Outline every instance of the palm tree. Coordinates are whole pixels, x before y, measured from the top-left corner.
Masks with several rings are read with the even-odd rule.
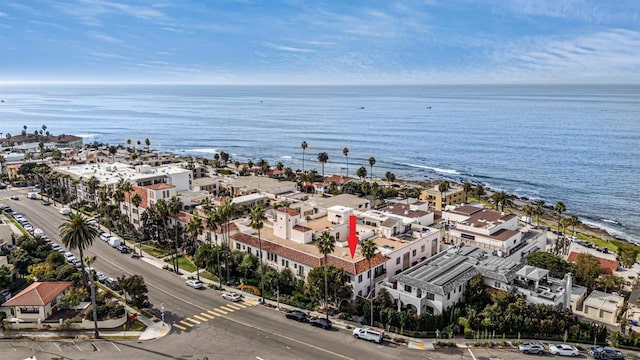
[[[323,180],[325,175],[324,171],[325,165],[328,161],[329,158],[328,153],[324,152],[322,152],[318,154],[317,158],[320,163],[321,163],[322,167],[322,174]]]
[[[560,229],[561,223],[561,215],[566,211],[566,207],[562,201],[558,201],[554,206],[553,210],[558,214],[558,232]]]
[[[572,215],[569,219],[568,225],[572,226],[572,235],[576,234],[575,233],[575,227],[581,223],[581,222],[577,216],[576,215]]]
[[[64,223],[59,226],[61,240],[67,249],[72,250],[78,250],[80,258],[81,260],[84,255],[84,250],[88,248],[92,245],[93,241],[98,235],[98,227],[85,216],[81,213],[77,212],[78,213],[70,213]],[[84,268],[84,264],[82,262],[81,268],[83,279],[83,284],[85,288],[87,285],[86,273]]]
[[[392,184],[395,180],[396,179],[395,174],[389,171],[387,171],[385,175],[386,180],[389,182],[389,186],[390,188]]]
[[[545,204],[544,200],[537,200],[533,202],[534,208],[534,213],[536,216],[536,220],[538,228],[540,225],[540,215],[543,215],[544,213],[544,208],[543,208]]]
[[[263,259],[261,237],[261,230],[264,226],[264,222],[266,219],[263,208],[259,205],[253,208],[250,215],[251,223],[251,228],[258,230],[259,250],[260,271],[261,275],[261,286],[262,304],[265,301],[264,276]]]
[[[374,275],[371,271],[371,260],[375,255],[377,250],[377,246],[372,239],[368,239],[361,244],[361,253],[365,258],[368,262],[370,283],[370,288],[367,297],[374,291],[373,285]],[[373,301],[374,300],[370,299],[371,303],[370,306],[371,311],[370,318],[370,325],[373,326]]]
[[[376,162],[376,160],[373,156],[368,159],[368,162],[370,166],[370,179],[372,180],[373,175],[373,171],[372,169]]]
[[[123,178],[121,178],[118,183],[116,187],[123,195],[127,194],[133,190],[133,185],[127,180]],[[131,206],[127,205],[129,212],[127,215],[129,223],[131,223]],[[121,207],[121,203],[119,203],[118,206],[119,210]]]
[[[348,164],[349,166],[348,160],[349,148],[345,146],[342,150],[342,152],[346,159],[346,171],[345,176],[349,177],[348,172]]]
[[[91,266],[96,260],[96,256],[87,256],[82,259],[82,263],[87,267],[91,269],[90,274],[91,281],[90,279],[91,298],[93,314],[94,326],[94,337],[97,338],[99,337],[98,328],[96,296],[95,285],[95,274],[93,269]]]
[[[139,209],[138,209],[142,201],[142,199],[138,193],[134,193],[133,196],[131,196],[130,200],[132,205],[139,211]],[[140,237],[139,251],[139,255],[142,256],[141,247],[142,237]],[[139,215],[138,220],[140,220],[140,216]]]
[[[217,234],[217,230],[219,226],[220,226],[222,222],[218,211],[214,210],[210,210],[207,214],[206,227],[209,231],[213,232],[215,238],[216,246],[218,246],[216,253],[217,262],[218,282],[221,288],[222,281],[220,261],[220,248],[218,243]]]
[[[127,139],[128,149],[128,150],[132,150],[131,149],[132,140],[131,139]]]
[[[151,142],[149,138],[146,138],[145,140],[146,150],[148,154],[150,148]]]
[[[535,211],[535,208],[530,204],[525,204],[522,209],[522,211],[526,214],[528,218],[528,222],[531,223],[532,221],[532,217]]]
[[[500,206],[502,206],[502,210],[504,210],[504,206],[508,199],[509,195],[504,191],[499,191],[501,192],[496,192],[491,196],[494,201],[495,206],[494,204],[496,210],[500,210]]]
[[[194,215],[187,224],[185,230],[190,234],[192,241],[192,246],[194,255],[197,250],[199,242],[197,238],[198,235],[201,234],[204,228],[202,224],[202,220],[198,215]],[[199,268],[196,264],[196,271],[197,279],[200,280],[199,273]]]
[[[468,196],[471,192],[473,188],[473,185],[469,182],[465,182],[463,185],[463,189],[465,196],[465,203],[469,202],[468,201]]]
[[[320,253],[322,253],[324,257],[324,263],[325,289],[325,299],[324,308],[327,321],[329,317],[328,312],[328,287],[327,270],[328,254],[333,252],[335,248],[334,238],[329,231],[324,231],[318,240],[317,239],[316,245]]]
[[[442,205],[446,204],[444,193],[445,193],[450,189],[450,185],[448,181],[444,180],[438,185],[438,189],[441,195],[441,203],[440,205],[443,210],[444,210],[444,206]]]
[[[234,215],[235,210],[232,204],[231,199],[226,199],[224,203],[218,208],[219,214],[221,220],[224,225],[225,233],[225,258],[226,278],[226,282],[229,283],[230,273],[230,263],[229,265],[230,257],[230,231],[231,221]]]
[[[178,214],[182,209],[182,204],[176,196],[172,196],[167,204],[167,216],[174,216]],[[179,230],[178,232],[179,223],[176,218],[176,229],[174,243],[174,248],[175,252],[174,261],[175,261],[174,266],[175,272],[178,273],[179,272],[178,259],[178,244]]]
[[[88,180],[87,183],[87,187],[92,197],[92,200],[95,206],[96,202],[97,204],[95,194],[96,196],[96,191],[100,183],[96,176],[92,175]]]
[[[308,145],[306,141],[304,141],[301,143],[302,153],[302,170],[304,174],[304,166],[305,152],[308,147]]]

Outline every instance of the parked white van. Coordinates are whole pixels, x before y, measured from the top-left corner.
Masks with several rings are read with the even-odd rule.
[[[66,207],[64,207],[59,210],[59,213],[63,215],[68,215],[70,212],[70,208]]]
[[[368,327],[361,328],[354,328],[353,333],[354,338],[358,339],[362,339],[375,342],[377,343],[381,343],[384,337],[384,331],[379,330]]]

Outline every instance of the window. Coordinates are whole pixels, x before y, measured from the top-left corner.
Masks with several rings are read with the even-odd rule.
[[[426,298],[429,300],[434,300],[434,294],[429,292],[426,292]]]
[[[412,252],[412,256],[416,256],[417,255],[417,251],[415,248]]]
[[[298,268],[298,275],[300,276],[304,276],[304,268],[301,264]]]
[[[421,248],[421,253],[424,253],[425,251],[425,245],[422,245]]]
[[[358,277],[358,283],[362,282],[363,278],[362,274],[359,274]]]
[[[447,296],[447,300],[450,300],[451,296],[450,295],[452,294],[448,293]]]
[[[251,247],[247,247],[247,251],[250,255],[252,251]]]
[[[411,293],[412,291],[412,287],[408,285],[404,285],[404,289],[406,293],[407,292]]]
[[[37,314],[40,312],[38,307],[30,306],[26,306],[24,307],[20,307],[19,309],[20,313],[25,314]]]
[[[236,243],[236,249],[239,250],[240,250],[241,246],[240,243]]]
[[[397,257],[396,260],[396,265],[399,265],[400,263],[400,257]]]
[[[367,273],[367,278],[370,279],[371,277],[371,273],[370,269]]]
[[[423,297],[422,296],[422,290],[418,288],[416,292],[416,296],[419,298]]]

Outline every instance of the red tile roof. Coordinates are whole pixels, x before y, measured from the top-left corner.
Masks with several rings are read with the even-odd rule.
[[[277,211],[280,212],[286,213],[292,216],[295,216],[300,214],[299,210],[290,208],[278,208]]]
[[[6,302],[1,305],[4,306],[43,306],[49,303],[65,290],[72,285],[72,282],[35,282]]]
[[[298,231],[305,232],[313,230],[309,228],[301,225],[296,225],[292,227],[294,228],[293,229]]]
[[[339,185],[341,185],[353,179],[351,178],[346,176],[338,175],[332,175],[327,177],[326,177],[324,181],[327,186],[329,185],[333,182]]]
[[[145,187],[134,186],[132,191],[125,194],[125,202],[131,203],[131,197],[133,197],[133,194],[136,193],[140,196],[141,200],[140,205],[141,208],[146,209],[148,206],[148,194],[147,189],[143,188]]]
[[[173,185],[162,183],[158,183],[160,184],[155,184],[146,186],[146,188],[154,190],[162,190],[166,189],[175,188],[175,186]]]
[[[619,265],[619,261],[607,259],[596,256],[600,264],[601,269],[604,274],[611,274],[618,269]],[[575,252],[571,252],[566,260],[573,263],[577,262],[578,258],[582,253]]]
[[[311,267],[315,267],[322,266],[324,262],[323,256],[318,256],[306,253],[302,251],[284,246],[273,242],[267,239],[262,239],[262,250],[266,251],[292,261]],[[368,262],[365,258],[355,262],[329,254],[328,257],[328,264],[344,269],[347,273],[356,275],[368,270]],[[248,234],[238,233],[231,236],[234,240],[255,248],[259,248],[258,238]],[[377,253],[371,261],[372,268],[384,263],[387,259],[382,253]]]

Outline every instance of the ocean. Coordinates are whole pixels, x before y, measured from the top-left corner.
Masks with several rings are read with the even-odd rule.
[[[372,175],[381,178],[390,170],[397,178],[469,181],[552,204],[563,200],[569,214],[577,214],[584,223],[597,226],[628,240],[640,241],[640,188],[637,183],[640,178],[640,86],[614,85],[340,86],[293,86],[79,85],[40,86],[0,86],[0,131],[18,135],[27,124],[29,133],[45,125],[52,134],[74,134],[84,137],[86,144],[94,141],[118,144],[150,138],[153,149],[211,157],[216,152],[224,150],[240,161],[266,159],[271,165],[279,161],[295,170],[302,167],[301,141],[309,143],[305,158],[305,168],[321,170],[316,154],[326,151],[329,155],[325,173],[343,173],[347,170],[342,148],[349,147],[349,175],[354,176],[357,168],[364,165],[369,170],[367,159],[372,156],[377,160]]]

